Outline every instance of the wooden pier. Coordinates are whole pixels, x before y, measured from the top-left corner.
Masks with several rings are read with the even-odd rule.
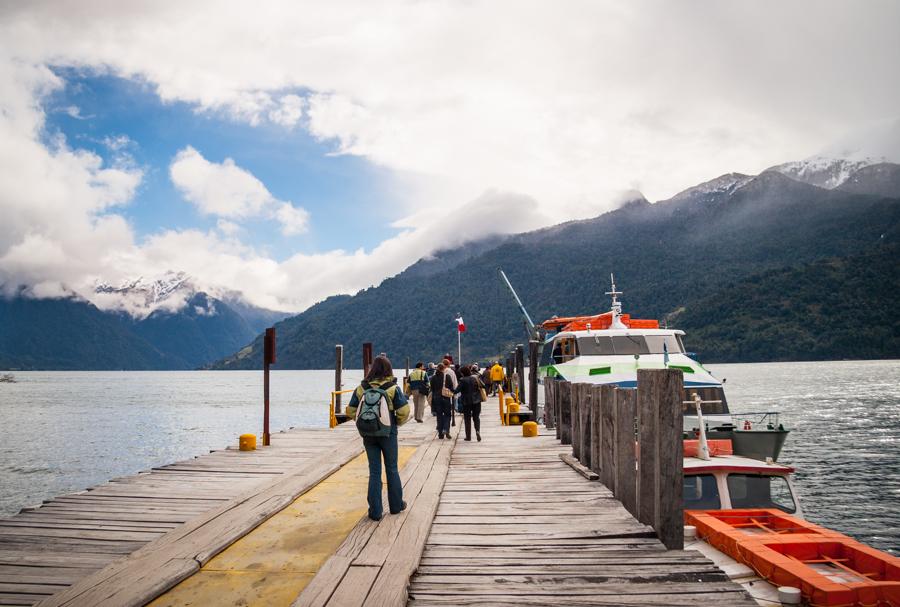
[[[549,411],[566,433],[583,441],[574,462],[573,446],[558,440],[554,429],[542,429],[539,437],[523,438],[521,426],[502,426],[492,405],[482,407],[482,442],[461,440],[459,415],[451,440],[437,440],[430,416],[423,425],[412,421],[399,430],[408,454],[401,472],[408,509],[375,523],[354,509],[355,523],[342,530],[315,528],[316,521],[306,521],[297,543],[279,546],[282,559],[286,550],[304,551],[304,541],[328,534],[327,555],[316,565],[266,564],[266,554],[253,556],[256,562],[238,566],[234,579],[247,581],[247,593],[238,586],[210,586],[216,600],[205,601],[190,588],[208,572],[223,576],[229,551],[251,543],[282,515],[281,525],[291,525],[297,511],[322,498],[302,496],[337,479],[362,452],[362,442],[350,424],[330,429],[298,429],[272,434],[271,446],[250,452],[228,449],[104,484],[82,493],[60,497],[0,522],[0,605],[205,605],[506,605],[755,605],[747,593],[698,552],[665,548],[673,541],[671,516],[657,506],[649,520],[638,522],[642,475],[631,475],[637,498],[626,510],[621,484],[587,479],[611,457],[629,460],[610,443],[610,455],[602,456],[603,424],[591,426],[589,413],[551,397]],[[275,591],[276,572],[294,584]],[[655,476],[654,492],[672,480]],[[573,410],[586,421],[572,430]],[[568,398],[581,392],[568,386]]]

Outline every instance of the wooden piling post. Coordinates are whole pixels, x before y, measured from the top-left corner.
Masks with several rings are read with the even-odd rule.
[[[602,386],[598,385],[592,385],[590,389],[591,395],[591,433],[590,437],[591,451],[591,468],[595,473],[600,474],[601,468],[602,419],[601,414],[601,396]]]
[[[524,344],[517,344],[515,348],[515,357],[514,361],[518,378],[517,391],[517,395],[520,403],[526,404],[525,374],[524,355]]]
[[[373,354],[373,344],[370,342],[365,342],[362,347],[363,377],[365,378],[368,374],[369,369],[372,364],[374,359]]]
[[[571,383],[570,385],[571,395],[570,399],[571,405],[571,432],[572,454],[575,459],[580,461],[581,457],[581,417],[580,413],[581,407],[579,384]]]
[[[276,363],[276,335],[274,326],[265,330],[264,341],[264,402],[263,425],[263,438],[262,442],[263,446],[270,446],[270,390],[269,385],[270,365]]]
[[[637,512],[636,501],[636,481],[635,438],[636,390],[627,388],[615,390],[617,458],[616,467],[616,496],[626,509],[635,516]]]
[[[640,408],[641,435],[639,519],[653,526],[663,544],[669,549],[683,549],[683,423],[682,419],[683,371],[671,369],[638,369],[638,397]]]
[[[591,442],[593,421],[591,416],[592,396],[591,384],[583,383],[577,384],[579,392],[579,398],[580,404],[579,408],[580,448],[580,456],[579,460],[585,467],[590,468],[592,463]]]
[[[343,345],[335,345],[335,372],[334,391],[339,392],[342,387],[343,350]],[[334,412],[337,414],[341,412],[341,394],[335,394],[334,400],[335,406]]]
[[[557,392],[557,401],[559,408],[559,423],[560,431],[559,436],[561,444],[568,445],[572,443],[571,410],[571,394],[570,383],[566,381],[559,381],[556,386]]]
[[[533,420],[537,422],[539,413],[538,398],[538,358],[539,342],[535,340],[529,340],[529,358],[528,391],[528,404],[533,413]],[[545,402],[545,410],[546,408],[546,400]]]
[[[601,397],[600,410],[602,429],[600,450],[601,466],[600,479],[603,484],[615,494],[616,493],[615,484],[617,476],[615,467],[617,462],[616,453],[616,427],[615,418],[616,414],[615,401],[615,395],[616,387],[610,384],[601,386]]]
[[[556,429],[554,406],[554,398],[553,389],[555,385],[555,381],[547,377],[544,382],[544,421],[546,429]]]

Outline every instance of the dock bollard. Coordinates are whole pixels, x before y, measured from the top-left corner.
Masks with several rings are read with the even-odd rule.
[[[255,434],[242,434],[239,438],[239,451],[251,451],[256,449],[256,442],[257,438]]]
[[[522,431],[523,437],[534,437],[538,436],[538,428],[537,423],[532,421],[527,421],[522,424]]]

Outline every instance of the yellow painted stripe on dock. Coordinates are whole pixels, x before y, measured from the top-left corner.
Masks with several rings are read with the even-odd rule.
[[[367,510],[368,463],[363,453],[297,499],[290,505],[208,562],[201,570],[149,604],[153,607],[222,606],[289,606],[309,582],[324,562],[333,554]],[[402,469],[414,451],[415,447],[399,447],[399,464]]]

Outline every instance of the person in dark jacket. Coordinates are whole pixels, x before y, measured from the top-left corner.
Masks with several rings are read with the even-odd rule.
[[[473,374],[470,366],[463,366],[461,372],[462,376],[459,383],[459,391],[461,399],[465,426],[465,441],[471,441],[471,428],[474,423],[477,440],[481,442],[480,427],[480,416],[482,399],[481,393],[484,386],[477,374]]]
[[[398,439],[397,428],[408,420],[410,409],[406,397],[396,383],[390,361],[384,356],[380,356],[375,359],[364,381],[355,390],[348,405],[346,412],[351,419],[355,419],[358,406],[366,389],[370,387],[383,389],[390,400],[389,406],[391,423],[391,430],[389,436],[381,437],[365,436],[363,440],[369,464],[368,501],[368,517],[378,522],[383,516],[381,469],[383,457],[387,479],[389,508],[391,514],[397,514],[406,508],[406,503],[402,498],[402,486],[398,468]]]
[[[450,398],[443,395],[443,388],[445,387],[452,391],[454,388],[450,377],[443,363],[438,365],[437,370],[430,382],[430,386],[432,402],[432,407],[437,419],[437,428],[438,438],[442,439],[449,437],[452,402]]]

